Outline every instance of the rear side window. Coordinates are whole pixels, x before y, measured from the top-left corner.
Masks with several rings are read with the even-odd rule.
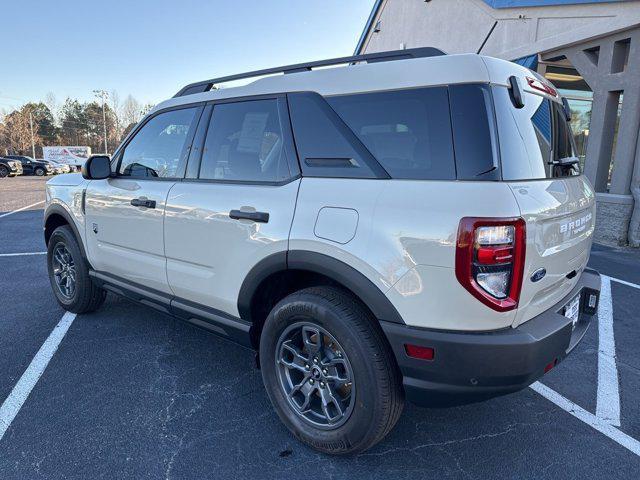
[[[501,175],[498,166],[498,149],[495,128],[495,119],[490,88],[486,85],[470,84],[449,86],[449,91],[457,173],[457,179],[462,180],[499,180]]]
[[[426,88],[328,97],[327,101],[388,173],[393,178],[427,180],[454,180],[456,176],[448,95],[446,87]]]
[[[319,94],[310,92],[288,94],[291,121],[302,169],[305,176],[310,176],[356,178],[375,178],[386,175],[372,157],[370,153],[354,135],[336,113]]]
[[[204,179],[246,182],[277,182],[289,178],[289,171],[284,146],[283,132],[276,99],[215,104],[204,146],[199,178]]]

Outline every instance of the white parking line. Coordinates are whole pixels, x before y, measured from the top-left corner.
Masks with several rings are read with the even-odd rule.
[[[611,292],[611,279],[605,275],[601,275],[601,282],[600,303],[598,313],[598,370],[597,393],[596,416],[614,426],[620,426],[620,409],[619,380],[616,362],[616,353],[613,323],[613,308]]]
[[[10,253],[0,254],[0,257],[7,257],[24,256],[41,255],[45,255],[48,253],[46,252],[26,252],[22,253]]]
[[[625,285],[631,287],[638,289],[640,289],[640,285],[626,281],[612,277],[608,277],[610,280],[611,281]]]
[[[620,410],[619,381],[616,363],[615,343],[613,325],[613,305],[611,291],[611,282],[617,282],[640,290],[640,285],[615,278],[602,275],[602,279],[598,317],[598,378],[596,416],[589,412],[540,382],[536,382],[530,386],[535,391],[575,417],[579,419],[640,457],[640,442],[617,428],[620,424]]]
[[[8,212],[0,215],[0,218],[2,218],[13,214],[30,208],[45,202],[43,200],[27,206]]]
[[[29,365],[7,398],[0,407],[0,441],[18,413],[58,348],[62,340],[76,317],[74,313],[66,312],[34,357]]]
[[[638,456],[640,456],[640,442],[632,437],[624,433],[604,420],[592,414],[576,404],[567,399],[553,390],[539,382],[536,382],[529,387],[575,417],[592,427]]]

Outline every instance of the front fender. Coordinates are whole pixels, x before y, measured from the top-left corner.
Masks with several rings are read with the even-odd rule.
[[[66,205],[60,202],[50,203],[45,212],[44,219],[44,236],[45,244],[47,244],[52,232],[62,223],[57,220],[61,217],[65,223],[69,225],[73,232],[79,245],[83,257],[87,262],[88,259],[85,248],[84,227],[84,218],[79,226],[74,218],[75,216]]]

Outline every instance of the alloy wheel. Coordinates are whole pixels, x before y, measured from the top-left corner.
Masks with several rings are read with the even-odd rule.
[[[65,299],[70,300],[72,299],[76,288],[76,270],[75,263],[71,255],[64,244],[57,244],[53,251],[52,262],[54,279],[57,287],[60,293]]]
[[[316,427],[327,430],[338,428],[347,421],[353,410],[355,402],[355,386],[352,367],[341,346],[327,330],[310,322],[297,322],[285,329],[278,341],[276,349],[276,369],[282,390],[296,415]]]

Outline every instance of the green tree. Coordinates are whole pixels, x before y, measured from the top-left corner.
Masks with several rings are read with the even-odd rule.
[[[41,102],[37,103],[29,103],[24,106],[23,109],[31,113],[34,124],[34,129],[37,129],[38,134],[40,141],[38,146],[54,145],[58,143],[59,131],[55,124],[53,115],[48,106]]]

